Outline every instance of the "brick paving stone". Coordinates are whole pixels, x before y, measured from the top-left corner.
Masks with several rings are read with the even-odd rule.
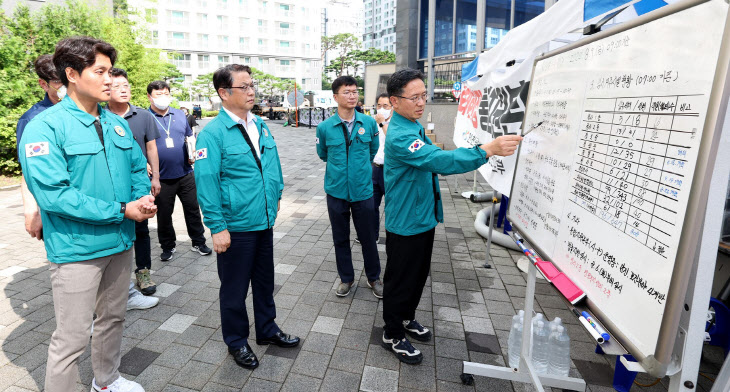
[[[368,392],[393,392],[398,391],[398,372],[391,370],[368,366],[363,369],[362,380],[360,386],[360,390]]]
[[[183,314],[175,314],[163,323],[158,329],[166,331],[174,332],[179,334],[184,332],[197,318],[196,316],[192,316]]]
[[[215,365],[207,363],[195,361],[190,361],[175,375],[171,381],[172,384],[197,390],[201,390],[217,369]]]
[[[318,316],[313,325],[310,331],[316,332],[325,333],[333,335],[339,335],[343,325],[344,319],[339,318],[335,318],[323,316]]]
[[[340,347],[336,347],[332,356],[329,367],[335,369],[351,372],[352,373],[361,374],[365,362],[366,352]]]
[[[292,368],[292,372],[313,377],[320,378],[320,379],[324,377],[328,367],[331,358],[329,355],[306,351],[304,351],[299,354],[294,363]]]
[[[175,369],[181,369],[195,354],[198,350],[198,348],[175,343],[173,343],[153,362],[157,365]]]

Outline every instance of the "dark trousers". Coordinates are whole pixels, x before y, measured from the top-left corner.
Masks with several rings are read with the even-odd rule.
[[[380,216],[379,209],[383,198],[385,194],[385,186],[384,181],[383,166],[378,166],[374,164],[372,166],[372,175],[373,193],[374,207],[376,215],[376,239],[379,234],[380,220]]]
[[[384,329],[388,337],[392,339],[401,339],[405,337],[404,320],[413,320],[429,273],[432,253],[435,229],[426,232],[410,236],[403,236],[392,233],[386,231],[386,246],[387,262],[384,276],[383,315],[385,325]]]
[[[255,329],[257,338],[268,338],[281,330],[275,322],[276,312],[273,294],[274,286],[273,229],[248,232],[230,232],[231,244],[227,251],[217,255],[217,265],[219,278],[221,282],[220,293],[220,304],[222,333],[224,341],[229,348],[236,350],[244,346],[249,335],[249,320],[245,303],[250,282],[252,289]]]
[[[180,178],[169,180],[161,180],[161,190],[155,200],[158,210],[157,214],[159,242],[163,250],[170,250],[176,246],[176,236],[172,221],[172,215],[174,210],[175,200],[176,196],[179,197],[182,204],[188,235],[191,239],[193,246],[205,245],[204,230],[197,198],[195,180],[193,172],[192,172]]]
[[[141,222],[135,222],[135,226],[136,240],[134,245],[135,249],[135,260],[136,266],[135,273],[142,269],[151,269],[151,242],[149,233],[148,220],[145,220]]]
[[[379,279],[381,270],[377,247],[376,215],[372,197],[366,200],[355,202],[350,202],[327,195],[328,212],[332,229],[333,240],[335,248],[337,269],[342,283],[354,282],[354,271],[352,262],[350,238],[350,216],[351,212],[356,232],[362,246],[365,270],[368,281],[375,281]]]

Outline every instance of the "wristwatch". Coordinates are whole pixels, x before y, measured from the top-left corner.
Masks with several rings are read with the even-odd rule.
[[[120,213],[125,214],[126,208],[126,204],[125,202],[121,202],[121,204]]]

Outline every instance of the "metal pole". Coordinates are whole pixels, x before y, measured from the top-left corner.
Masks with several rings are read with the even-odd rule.
[[[477,0],[477,23],[476,27],[477,29],[476,56],[478,57],[480,53],[484,50],[485,37],[486,23],[486,0]]]
[[[309,127],[311,130],[312,126],[312,108],[310,105],[309,112]]]
[[[436,10],[436,0],[429,0],[428,19],[428,54],[427,52],[428,60],[428,92],[429,102],[433,102],[434,89],[435,85],[434,65],[435,47],[435,32],[436,28],[435,24]]]
[[[476,194],[477,192],[477,170],[475,170],[473,176],[473,193]]]
[[[298,127],[298,113],[297,86],[296,79],[294,82],[294,86],[295,114],[295,127],[299,128]]]
[[[486,251],[486,256],[485,263],[483,266],[484,268],[491,269],[492,267],[490,264],[491,256],[490,251],[491,253],[492,236],[494,224],[495,216],[495,211],[496,203],[499,198],[499,193],[495,190],[493,196],[492,202],[492,206],[489,219],[490,219],[488,234],[488,239]]]

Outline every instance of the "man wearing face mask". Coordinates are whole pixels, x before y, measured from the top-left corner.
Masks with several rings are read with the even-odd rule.
[[[148,98],[150,102],[150,111],[153,115],[161,136],[156,141],[159,160],[161,190],[155,201],[158,207],[158,234],[162,252],[159,260],[170,261],[176,251],[176,238],[172,220],[176,195],[182,204],[188,235],[192,242],[192,250],[202,255],[210,255],[213,251],[205,245],[204,231],[197,196],[197,192],[192,165],[193,161],[188,158],[188,154],[185,149],[185,138],[194,135],[183,111],[169,106],[172,100],[169,85],[163,81],[153,81],[147,86]]]
[[[373,160],[372,178],[373,190],[373,195],[376,217],[376,239],[379,234],[379,208],[385,193],[385,187],[383,170],[384,162],[384,151],[385,141],[388,125],[392,116],[392,106],[390,105],[389,98],[387,93],[383,93],[378,96],[376,103],[377,114],[375,116],[375,120],[380,129],[379,135],[379,148]]]
[[[26,125],[38,114],[51,107],[62,100],[66,94],[66,88],[62,83],[58,76],[52,61],[52,55],[40,55],[34,63],[34,69],[39,78],[38,81],[40,87],[45,91],[45,95],[44,99],[34,105],[20,117],[16,127],[16,147],[18,147]],[[24,177],[22,177],[21,186],[21,192],[23,200],[26,230],[33,238],[42,239],[42,224],[39,210],[35,200],[29,190]]]

